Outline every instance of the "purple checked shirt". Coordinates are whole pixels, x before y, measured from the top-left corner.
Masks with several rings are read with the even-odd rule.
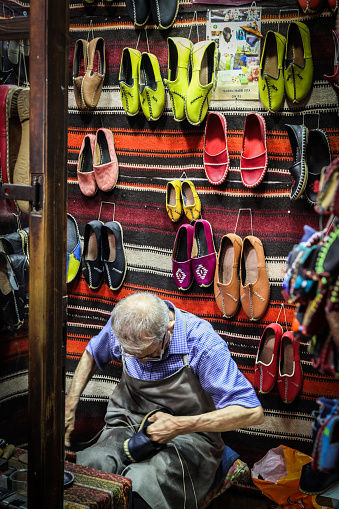
[[[210,323],[192,314],[180,311],[170,301],[165,301],[168,307],[175,312],[175,324],[172,338],[168,347],[164,353],[162,361],[158,362],[148,362],[143,364],[134,358],[126,358],[126,365],[128,372],[132,377],[145,380],[155,380],[167,377],[180,369],[183,365],[183,355],[187,353],[189,366],[198,378],[202,386],[212,397],[217,409],[223,408],[232,405],[239,405],[249,408],[261,405],[251,384],[239,370],[235,362],[231,357],[227,344],[214,330]],[[94,359],[99,369],[103,370],[107,363],[113,360],[121,360],[121,356],[119,343],[111,328],[111,320],[109,320],[98,335],[93,337],[88,344],[86,349]]]

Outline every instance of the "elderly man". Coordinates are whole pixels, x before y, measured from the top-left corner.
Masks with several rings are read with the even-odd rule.
[[[94,445],[77,454],[78,463],[131,478],[135,508],[172,509],[178,507],[196,508],[210,489],[225,449],[220,433],[262,423],[263,419],[262,408],[251,385],[238,369],[231,357],[227,345],[213,329],[208,322],[182,310],[152,294],[135,293],[118,302],[113,311],[111,318],[99,334],[90,340],[75,372],[66,400],[66,421],[65,444],[69,445],[70,435],[74,427],[76,409],[81,393],[98,367],[101,371],[110,360],[122,360],[123,372],[120,382],[111,395],[105,418],[106,424],[100,437]],[[159,444],[158,450],[139,462],[131,462],[131,456],[126,453],[126,443],[138,430],[145,416],[156,409],[166,409],[152,414],[148,419],[147,434],[151,441]],[[226,448],[231,463],[237,457],[231,449]]]

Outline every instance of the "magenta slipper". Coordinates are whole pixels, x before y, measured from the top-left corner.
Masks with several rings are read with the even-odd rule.
[[[185,291],[189,289],[192,284],[193,280],[191,257],[192,246],[193,242],[194,228],[189,224],[183,224],[178,230],[175,241],[172,254],[172,269],[175,282],[179,289]]]
[[[266,171],[268,163],[266,141],[266,124],[264,118],[259,114],[251,113],[246,116],[243,139],[243,149],[242,149],[240,166],[242,182],[245,187],[250,188],[258,186],[263,179]]]
[[[204,165],[206,176],[210,183],[214,185],[219,185],[225,180],[229,169],[229,155],[227,145],[227,127],[226,120],[224,115],[216,112],[210,112],[207,117],[204,140],[204,149],[203,153],[204,161]]]
[[[96,137],[92,134],[87,134],[83,139],[78,158],[77,170],[77,174],[79,186],[81,191],[85,196],[90,197],[95,195],[97,191],[97,184],[95,178],[93,166],[93,159],[94,149]]]
[[[192,269],[195,278],[200,287],[207,287],[214,281],[214,277],[216,265],[216,255],[213,237],[212,227],[208,221],[202,219],[195,221],[194,230],[194,234],[191,259],[192,257]]]
[[[116,184],[118,177],[118,164],[117,157],[115,152],[113,134],[109,129],[103,128],[97,129],[94,157],[94,168],[95,178],[99,189],[106,192],[112,190]]]

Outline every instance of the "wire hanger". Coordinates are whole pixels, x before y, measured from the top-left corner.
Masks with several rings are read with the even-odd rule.
[[[251,234],[253,237],[253,229],[252,216],[252,212],[251,208],[241,208],[238,210],[238,214],[236,223],[235,227],[234,234],[236,234],[237,226],[238,226],[238,222],[240,214],[240,212],[244,211],[248,211],[250,212],[251,228]]]
[[[115,215],[115,204],[114,202],[102,201],[101,200],[99,213],[98,220],[99,221],[103,222],[101,220],[102,205],[105,204],[113,205],[113,212],[112,221],[114,221]]]

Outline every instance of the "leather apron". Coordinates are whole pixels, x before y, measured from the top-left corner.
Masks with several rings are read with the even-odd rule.
[[[169,408],[175,415],[196,415],[216,410],[211,396],[203,388],[188,364],[187,354],[182,357],[184,366],[170,376],[162,379],[151,381],[137,379],[129,375],[123,358],[123,372],[120,382],[110,397],[105,418],[107,424],[97,443],[77,454],[77,463],[125,476],[132,480],[132,490],[136,492],[154,509],[175,509],[179,506],[189,509],[196,509],[211,487],[225,447],[220,433],[210,432],[194,433],[178,436],[168,443],[165,448],[139,463],[131,463],[124,452],[123,443],[137,431],[142,420],[147,413],[159,407]]]

